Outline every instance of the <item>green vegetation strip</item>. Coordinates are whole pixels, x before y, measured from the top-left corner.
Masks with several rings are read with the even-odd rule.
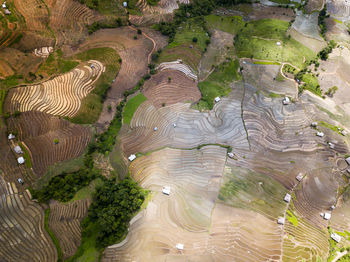
[[[289,210],[287,210],[287,218],[289,222],[291,222],[296,228],[298,225],[298,221],[295,215]]]
[[[26,147],[20,142],[19,141],[19,146],[20,146],[23,152],[23,156],[25,160],[25,163],[26,167],[31,168],[32,168],[32,162],[31,157]]]
[[[101,74],[101,75],[95,84],[95,87],[92,92],[88,94],[88,96],[83,99],[81,107],[77,115],[70,119],[72,122],[80,124],[91,124],[96,122],[102,110],[104,100],[105,100],[107,93],[111,86],[113,79],[115,79],[120,69],[121,61],[119,56],[114,49],[110,48],[94,48],[79,54],[73,57],[73,59],[77,59],[82,61],[97,60],[101,62],[106,67],[105,72]]]
[[[57,251],[58,257],[57,261],[61,262],[63,257],[62,255],[62,251],[60,246],[59,241],[50,228],[49,229],[48,221],[50,213],[50,208],[47,208],[45,211],[44,223],[44,227],[47,232],[51,238],[55,246]]]
[[[239,72],[239,60],[230,60],[225,62],[218,66],[210,76],[204,81],[198,84],[200,90],[202,95],[202,97],[198,105],[199,109],[212,109],[214,105],[214,101],[215,97],[219,97],[226,96],[231,92],[230,84],[234,81],[239,80],[242,78]]]
[[[132,98],[126,103],[123,113],[123,123],[130,124],[131,118],[132,120],[133,115],[137,109],[143,102],[147,100],[147,98],[142,94],[138,94],[138,95]]]

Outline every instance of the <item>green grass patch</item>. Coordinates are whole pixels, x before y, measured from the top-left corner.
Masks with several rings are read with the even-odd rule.
[[[339,132],[338,131],[338,127],[323,121],[319,121],[318,123],[319,125],[327,128],[333,131]]]
[[[226,204],[234,207],[248,209],[265,214],[267,213],[277,218],[280,214],[284,212],[286,205],[283,200],[283,197],[287,191],[281,184],[266,175],[254,172],[248,169],[237,167],[231,167],[231,170],[225,172],[223,179],[223,183],[220,189],[218,199]]]
[[[80,63],[71,59],[63,59],[61,50],[58,50],[53,53],[49,55],[49,56],[45,61],[45,62],[41,64],[36,74],[41,75],[45,77],[48,77],[55,74],[62,74],[68,72],[74,68]]]
[[[338,23],[340,24],[344,23],[343,22],[339,20],[334,18],[333,20]]]
[[[18,85],[20,83],[19,80],[22,79],[23,81],[23,76],[22,76],[12,75],[14,76],[10,76],[4,79],[0,79],[0,88],[7,89],[14,86]]]
[[[317,77],[312,74],[308,73],[302,76],[302,80],[304,83],[302,87],[300,88],[307,90],[308,90],[313,93],[317,95],[322,97],[322,91],[321,91]]]
[[[77,191],[72,199],[67,202],[68,203],[72,203],[72,202],[84,199],[92,198],[92,195],[94,191],[95,193],[95,188],[102,185],[103,183],[102,179],[98,178],[94,180],[89,184],[89,185],[82,188],[78,191]]]
[[[99,233],[99,229],[97,225],[90,223],[89,225],[87,222],[88,218],[85,218],[82,222],[82,224],[88,224],[84,229],[82,232],[82,238],[81,245],[79,246],[77,251],[75,255],[66,260],[68,262],[97,262],[103,250],[96,247],[97,245],[97,236]]]
[[[77,115],[70,119],[72,122],[80,124],[91,124],[96,122],[102,110],[104,100],[106,96],[107,92],[111,86],[113,80],[119,72],[120,68],[119,56],[115,50],[111,48],[94,48],[79,54],[78,54],[72,58],[83,61],[96,60],[102,62],[106,69],[95,83],[95,87],[92,92],[88,94],[88,96],[83,99],[81,107]]]
[[[32,168],[32,161],[29,153],[26,147],[20,142],[19,141],[19,146],[20,146],[23,152],[23,156],[25,160],[25,163],[26,167],[31,168]]]
[[[280,64],[279,62],[265,61],[255,61],[252,63],[260,65],[280,65]]]
[[[158,4],[159,0],[147,0],[147,3],[152,6],[156,6]]]
[[[271,92],[269,94],[270,99],[271,98],[277,98],[282,97],[282,95]]]
[[[159,63],[173,61],[181,58],[183,62],[188,65],[193,69],[196,70],[200,60],[202,54],[206,49],[207,44],[209,43],[210,37],[206,33],[204,26],[205,22],[200,19],[190,19],[186,22],[181,24],[178,28],[173,42],[168,45],[161,53],[158,59]]]
[[[273,19],[264,19],[248,22],[244,22],[241,17],[233,16],[231,17],[209,16],[206,18],[209,28],[216,28],[235,35],[235,45],[238,57],[242,58],[246,57],[277,62],[288,62],[299,67],[303,66],[304,59],[309,60],[313,59],[316,55],[315,53],[286,34],[289,27],[289,22]],[[281,42],[281,46],[277,46],[276,42]]]
[[[214,104],[214,100],[218,95],[218,97],[227,96],[231,91],[230,85],[233,81],[238,80],[242,78],[239,72],[238,73],[239,67],[239,60],[231,60],[223,63],[219,65],[209,77],[204,81],[198,84],[200,90],[202,95],[201,101],[199,103],[200,108],[208,109],[212,109]]]
[[[4,103],[7,93],[7,91],[5,90],[1,90],[0,88],[0,128],[2,127],[3,123],[3,111]]]
[[[282,70],[284,74],[291,74],[295,75],[297,73],[297,69],[294,67],[288,64],[284,64]]]
[[[291,222],[296,228],[298,225],[298,220],[296,216],[289,210],[287,210],[287,218],[289,222]]]
[[[128,100],[125,106],[123,113],[123,123],[130,124],[131,118],[132,120],[133,115],[137,109],[143,102],[147,100],[147,99],[143,94],[139,94],[129,100]]]
[[[85,4],[91,9],[97,10],[98,11],[102,14],[108,17],[113,16],[111,17],[120,16],[124,16],[126,15],[123,6],[122,8],[122,3],[123,1],[100,0],[78,0],[80,3]],[[129,6],[135,5],[137,1],[135,0],[129,0],[128,2]]]
[[[59,241],[52,231],[49,227],[48,223],[48,219],[50,214],[50,208],[47,208],[45,211],[44,223],[44,227],[47,232],[52,240],[55,246],[57,251],[58,257],[57,261],[63,261],[62,258],[62,251],[60,246]]]

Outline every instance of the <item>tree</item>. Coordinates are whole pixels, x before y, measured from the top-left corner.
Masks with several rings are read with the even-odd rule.
[[[198,41],[197,37],[193,37],[192,40],[193,43],[197,43]]]

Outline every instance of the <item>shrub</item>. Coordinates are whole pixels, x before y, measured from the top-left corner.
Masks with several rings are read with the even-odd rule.
[[[192,40],[193,43],[197,43],[198,42],[198,38],[197,37],[193,37]]]

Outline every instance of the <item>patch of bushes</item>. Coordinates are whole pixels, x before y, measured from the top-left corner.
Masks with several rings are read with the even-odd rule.
[[[122,18],[117,18],[112,22],[108,23],[104,22],[95,22],[90,25],[87,25],[88,33],[91,34],[95,32],[100,29],[107,28],[114,28],[119,27],[125,25],[121,19]]]
[[[334,97],[333,96],[338,89],[338,87],[336,86],[334,86],[330,88],[325,92],[325,96],[326,95],[330,97]]]
[[[325,19],[329,17],[329,15],[327,15],[327,4],[325,4],[323,9],[320,12],[318,18],[318,24],[320,28],[320,33],[323,38],[325,38],[325,33],[327,29],[327,28],[326,24]]]
[[[129,178],[127,178],[117,183],[112,179],[105,182],[101,187],[97,187],[95,194],[93,196],[93,201],[89,209],[88,216],[82,223],[83,233],[84,234],[91,223],[95,224],[99,230],[97,236],[97,247],[104,248],[121,240],[125,237],[128,231],[128,226],[131,219],[140,208],[146,196],[146,191],[139,187],[136,182],[135,182]]]
[[[65,173],[65,172],[50,179],[49,183],[41,189],[37,190],[32,190],[32,194],[33,198],[37,199],[38,201],[43,203],[49,201],[50,199],[54,199],[62,202],[66,202],[73,198],[76,192],[82,188],[86,186],[94,179],[99,175],[95,172],[97,171],[92,171],[85,168],[72,173]]]
[[[324,60],[324,61],[328,59],[328,55],[331,53],[336,46],[336,42],[333,40],[332,40],[328,43],[327,47],[326,47],[323,49],[318,53],[318,57],[322,60]]]

